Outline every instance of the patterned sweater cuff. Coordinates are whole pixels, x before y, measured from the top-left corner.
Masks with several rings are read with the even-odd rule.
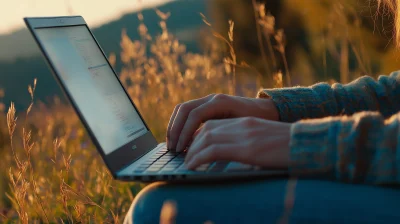
[[[331,88],[327,83],[321,83],[310,87],[278,88],[280,89],[266,89],[259,91],[257,98],[265,98],[273,100],[280,114],[280,121],[287,122],[295,122],[302,119],[309,118],[319,118],[337,114],[337,104]]]
[[[290,162],[289,171],[292,176],[303,176],[324,177],[330,179],[334,178],[335,174],[335,165],[338,160],[334,144],[337,140],[338,131],[334,117],[328,117],[328,118],[313,120],[305,120],[294,123],[291,128],[290,153]]]

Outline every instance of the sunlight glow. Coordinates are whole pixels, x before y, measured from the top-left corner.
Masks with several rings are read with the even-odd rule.
[[[116,19],[126,13],[136,11],[144,8],[153,7],[170,2],[171,0],[90,0],[1,0],[0,15],[0,34],[9,33],[24,26],[22,18],[29,16],[57,16],[78,15],[82,15],[91,27],[96,27],[108,21]]]

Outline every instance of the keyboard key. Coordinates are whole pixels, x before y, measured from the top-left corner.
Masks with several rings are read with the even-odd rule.
[[[165,161],[167,162],[172,159],[166,158],[160,157],[162,158],[160,158],[157,160],[155,161]]]
[[[174,156],[181,154],[180,152],[169,151],[165,154],[169,155],[167,154],[172,155],[176,155]]]
[[[177,160],[173,160],[168,163],[169,164],[180,164],[184,163],[183,159],[182,161]]]
[[[202,172],[206,171],[208,168],[209,167],[199,167],[195,169],[195,171]]]
[[[172,159],[168,158],[165,158],[163,157],[158,160],[156,161],[168,162]]]
[[[176,158],[172,159],[172,161],[182,161],[183,163],[184,159],[185,158],[174,157]]]
[[[160,158],[162,159],[157,159],[156,162],[168,162],[169,160],[170,159],[166,159]]]
[[[180,165],[184,162],[175,161],[171,161],[166,164],[168,165]]]
[[[175,170],[176,170],[176,168],[170,167],[163,167],[165,168],[161,169],[161,172],[171,172]]]
[[[170,167],[177,168],[182,164],[168,164],[164,167]]]
[[[201,165],[194,170],[198,171],[205,171],[209,168],[210,164],[204,164],[202,165]]]
[[[159,167],[160,168],[164,166],[166,164],[154,164],[150,166],[150,168],[153,167]]]
[[[225,168],[229,162],[223,161],[219,161],[217,162],[210,168],[209,172],[222,172]]]
[[[153,166],[162,167],[166,165],[166,162],[157,162],[152,165]]]
[[[158,167],[150,167],[145,171],[148,172],[157,172],[162,168]]]
[[[160,164],[164,165],[168,163],[168,161],[157,160],[154,164],[153,162],[153,165],[160,165]]]
[[[176,157],[173,155],[163,155],[161,158],[171,159]]]
[[[252,170],[254,169],[252,165],[245,164],[237,162],[231,162],[227,165],[226,170],[227,172],[232,171],[230,172],[237,171],[235,172],[240,171],[247,171]]]

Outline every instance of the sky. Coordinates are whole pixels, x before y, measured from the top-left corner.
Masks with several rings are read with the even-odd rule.
[[[3,34],[10,33],[15,30],[24,26],[22,18],[29,16],[57,16],[78,15],[82,15],[90,27],[95,27],[104,23],[118,18],[125,13],[134,11],[149,7],[153,7],[170,1],[172,0],[0,0],[0,35]]]

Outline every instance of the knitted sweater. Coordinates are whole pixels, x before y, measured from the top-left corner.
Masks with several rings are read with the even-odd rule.
[[[280,115],[280,120],[284,122],[294,122],[291,129],[290,154],[290,162],[289,170],[292,175],[298,176],[311,175],[315,177],[332,179],[347,182],[371,184],[400,184],[400,71],[393,73],[389,76],[380,76],[377,81],[368,76],[362,77],[346,85],[336,84],[331,86],[326,83],[321,83],[308,87],[300,87],[277,89],[267,89],[259,92],[258,97],[272,99],[277,107]]]

